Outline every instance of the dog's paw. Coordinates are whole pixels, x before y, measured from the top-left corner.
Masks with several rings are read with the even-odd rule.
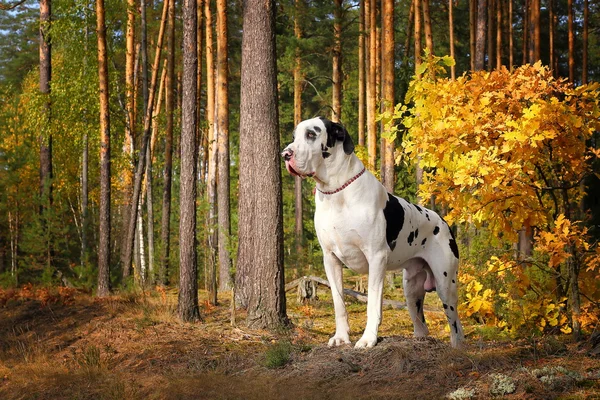
[[[341,346],[345,344],[349,344],[351,343],[348,335],[338,335],[336,334],[335,336],[331,337],[328,343],[328,347],[334,347]]]
[[[355,344],[355,348],[357,349],[362,348],[371,348],[375,346],[377,342],[377,336],[370,335],[366,334],[364,334],[359,341]]]

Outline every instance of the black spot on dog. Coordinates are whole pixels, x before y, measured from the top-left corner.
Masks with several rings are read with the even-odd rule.
[[[425,214],[428,221],[430,221],[430,218],[428,213]]]
[[[417,228],[415,231],[415,238],[414,236],[415,240],[416,240],[418,236],[419,231],[418,230]]]
[[[453,311],[454,311],[454,310],[453,306],[450,306],[450,310]]]
[[[443,304],[443,308],[446,309],[448,308],[447,304]]]
[[[455,320],[452,325],[454,328],[455,329],[455,333],[459,334],[458,333],[457,323],[456,320]]]
[[[315,131],[320,133],[321,132],[321,128],[317,126],[314,126],[313,128]]]
[[[330,155],[331,157],[331,153],[324,151],[322,153],[323,158],[328,158]]]
[[[434,235],[437,235],[439,232],[439,226],[436,226],[433,232]]]
[[[452,283],[455,284],[455,280],[453,279],[452,278]]]
[[[409,245],[413,245],[412,244],[414,240],[414,232],[410,232],[409,236],[408,237],[407,241]]]
[[[424,238],[421,243],[421,245],[423,245],[424,246],[427,240],[427,238]]]
[[[327,151],[328,149],[328,147],[323,144],[321,144],[321,147],[322,151]]]
[[[383,211],[386,222],[386,240],[391,250],[393,251],[396,245],[396,240],[404,224],[404,210],[396,197],[388,193],[388,200]]]
[[[459,254],[458,247],[454,238],[451,238],[449,241],[449,245],[455,257],[456,258],[458,259],[459,258]]]
[[[416,304],[417,309],[417,313],[420,313],[421,311],[421,299],[417,299]]]
[[[423,213],[423,211],[421,207],[417,205],[414,205],[417,210],[421,213]]]
[[[448,275],[446,271],[443,272],[443,273],[446,278]]]
[[[424,325],[426,323],[424,313],[421,313],[421,320]]]

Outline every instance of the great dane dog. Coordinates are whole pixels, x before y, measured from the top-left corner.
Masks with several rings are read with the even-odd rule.
[[[403,270],[403,282],[407,305],[414,327],[414,337],[425,337],[429,333],[425,321],[423,307],[425,292],[437,291],[442,302],[450,327],[452,347],[458,347],[463,339],[463,332],[457,310],[457,286],[458,250],[452,231],[442,218],[434,212],[388,193],[384,187],[366,168],[355,154],[353,141],[344,127],[319,116],[302,122],[295,128],[293,141],[281,152],[288,172],[295,176],[315,178],[316,184],[315,200],[316,208],[314,219],[317,236],[323,251],[325,271],[331,288],[335,311],[336,331],[329,341],[329,346],[337,346],[350,343],[348,319],[343,297],[342,264],[359,273],[368,273],[368,290],[367,323],[363,335],[355,344],[356,348],[374,347],[378,339],[378,329],[382,316],[382,299],[385,274],[388,270]]]

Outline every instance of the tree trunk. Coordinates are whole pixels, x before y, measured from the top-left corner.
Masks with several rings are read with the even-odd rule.
[[[40,74],[39,85],[40,92],[44,100],[43,108],[42,112],[44,120],[39,137],[40,151],[40,168],[39,172],[40,180],[39,186],[40,202],[40,215],[42,219],[42,229],[46,243],[46,250],[47,254],[46,261],[47,267],[51,266],[52,258],[51,237],[52,233],[50,230],[48,222],[49,215],[47,211],[52,206],[52,180],[53,176],[52,165],[52,144],[51,121],[51,99],[50,95],[51,69],[51,0],[40,0],[39,57],[40,63],[39,70]]]
[[[582,84],[584,85],[588,83],[588,39],[589,33],[588,34],[589,27],[588,29],[589,21],[589,4],[588,0],[584,0],[584,6],[583,29],[583,46],[582,69]]]
[[[201,198],[203,195],[203,183],[205,178],[204,171],[204,158],[206,154],[206,132],[200,122],[202,119],[202,108],[201,104],[202,98],[202,73],[203,69],[202,65],[203,51],[203,22],[204,0],[197,0],[197,54],[198,58],[197,79],[197,90],[196,94],[197,114],[197,143],[199,148],[198,165],[198,183],[201,189],[199,195]]]
[[[369,60],[367,88],[367,125],[368,163],[370,168],[376,168],[377,148],[376,115],[376,90],[377,70],[376,66],[377,62],[377,30],[376,7],[376,0],[366,0],[369,2],[368,13],[366,16],[369,20]]]
[[[421,0],[414,0],[415,9],[414,10],[414,39],[415,61],[415,72],[417,76],[419,76],[418,71],[420,66],[422,62],[422,47],[421,34],[422,36],[421,27]]]
[[[483,70],[485,65],[485,41],[486,37],[487,5],[487,0],[478,0],[477,18],[476,41],[475,66],[475,70],[478,71]]]
[[[332,78],[333,83],[332,92],[332,113],[331,117],[332,121],[337,122],[341,121],[342,99],[342,48],[341,42],[342,28],[342,0],[334,0],[334,28],[332,56],[332,67],[333,65]]]
[[[434,53],[434,46],[432,32],[430,12],[429,4],[429,0],[422,0],[423,22],[423,26],[425,34],[426,46],[432,56]]]
[[[161,230],[162,251],[159,275],[159,284],[164,286],[168,285],[170,276],[169,266],[170,254],[170,230],[172,179],[173,151],[174,106],[175,102],[175,95],[174,91],[175,87],[175,76],[174,72],[175,64],[175,1],[170,1],[168,7],[167,53],[167,73],[165,83],[166,128],[165,135],[165,150],[163,176],[164,185],[163,188]]]
[[[382,7],[382,29],[383,33],[382,48],[382,64],[383,86],[382,101],[385,112],[393,113],[395,105],[395,50],[394,27],[394,0],[383,0]],[[384,138],[381,156],[385,167],[382,168],[384,178],[383,183],[389,193],[394,191],[395,176],[394,178],[394,142]]]
[[[181,165],[185,167],[181,169],[180,178],[180,224],[179,228],[180,256],[180,278],[178,304],[178,316],[183,321],[195,321],[199,319],[197,272],[196,227],[196,154],[197,150],[196,141],[196,122],[197,58],[197,5],[196,0],[183,0],[183,44],[182,109],[181,146]]]
[[[530,8],[531,0],[524,0],[523,19],[523,32],[522,49],[523,57],[522,64],[526,64],[529,58],[528,56],[529,52],[530,22],[529,24],[530,14]]]
[[[530,0],[530,38],[529,59],[529,63],[532,64],[540,60],[540,0]]]
[[[360,9],[359,14],[359,29],[358,52],[358,110],[358,142],[359,146],[365,146],[365,101],[366,97],[365,86],[365,10],[365,2],[369,0],[359,0],[359,5]]]
[[[478,0],[469,0],[469,14],[470,50],[470,67],[472,71],[476,71],[476,54],[477,56],[476,47],[477,23],[478,22],[477,15]]]
[[[297,176],[294,178],[295,216],[295,231],[296,251],[298,257],[303,253],[303,208],[302,185],[302,179]],[[302,71],[301,54],[300,48],[297,46],[295,54],[295,64],[293,76],[294,82],[294,126],[297,126],[302,120],[302,103],[303,81],[304,79]],[[303,34],[302,30],[301,17],[305,9],[304,0],[295,0],[295,10],[294,29],[295,37],[298,43],[302,38]],[[297,259],[298,266],[299,257]]]
[[[102,297],[110,295],[110,232],[111,228],[110,213],[111,187],[110,181],[111,177],[110,134],[109,99],[108,62],[107,57],[105,15],[104,0],[96,0],[98,55],[99,91],[100,113],[100,192],[99,225],[98,264],[98,277],[97,296]]]
[[[575,73],[574,47],[575,43],[574,42],[574,21],[573,4],[573,0],[568,0],[568,55],[569,77],[569,82],[574,83]]]
[[[555,0],[548,0],[547,4],[548,8],[549,18],[549,65],[552,71],[552,75],[555,77],[557,76],[557,72],[555,66],[555,37],[556,27],[555,4]]]
[[[210,1],[206,1],[204,6],[205,10],[206,26],[206,52],[207,80],[207,94],[206,117],[208,125],[208,162],[207,185],[207,194],[209,206],[207,221],[208,231],[208,258],[206,275],[207,281],[207,289],[209,292],[209,301],[216,302],[216,291],[217,260],[218,248],[217,219],[217,165],[218,149],[215,124],[215,75],[213,41],[213,22],[212,13],[210,7]]]
[[[496,69],[500,69],[502,65],[502,0],[497,0],[496,9],[496,44],[495,42],[496,48]]]
[[[509,9],[508,12],[509,39],[509,66],[511,72],[514,66],[514,44],[513,39],[514,41],[513,22],[513,0],[508,0]]]
[[[275,1],[248,0],[244,3],[243,24],[240,125],[240,179],[238,272],[236,290],[243,287],[248,296],[248,325],[253,328],[276,328],[287,323],[284,283],[283,256],[283,240],[281,182],[280,152],[278,121],[275,45]]]
[[[454,34],[454,27],[453,4],[453,0],[449,0],[449,35],[450,57],[455,58]],[[451,79],[454,80],[456,79],[456,70],[455,65],[451,65]]]
[[[144,118],[144,130],[139,157],[134,180],[133,191],[131,202],[131,212],[127,229],[127,238],[125,244],[125,250],[122,254],[121,261],[121,265],[124,271],[131,268],[136,222],[138,214],[137,207],[140,197],[145,170],[146,154],[148,150],[151,131],[151,122],[157,83],[159,66],[165,27],[166,23],[169,0],[164,1],[163,8],[157,43],[156,51],[152,69],[152,75],[147,106]]]
[[[218,230],[219,238],[218,242],[219,254],[219,290],[229,290],[231,286],[230,272],[231,260],[229,249],[231,232],[230,215],[230,173],[229,166],[230,162],[229,149],[229,105],[228,82],[228,38],[227,15],[227,0],[217,0],[217,97],[218,101],[217,108],[217,119],[216,123],[218,134],[217,138],[218,148],[218,181],[217,186],[218,194],[217,198],[218,214]]]
[[[89,220],[88,201],[89,197],[88,178],[89,156],[88,136],[87,131],[83,134],[82,168],[81,177],[81,246],[80,263],[82,267],[88,266],[88,238]]]
[[[497,0],[488,0],[487,21],[487,70],[491,71],[495,64],[494,62],[495,54],[494,48],[495,46],[495,37],[494,35],[495,31],[494,27],[495,19],[495,11]]]

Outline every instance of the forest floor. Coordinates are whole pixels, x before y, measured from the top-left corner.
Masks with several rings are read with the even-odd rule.
[[[333,309],[327,291],[319,290],[320,299],[309,305],[298,305],[292,292],[288,298],[288,314],[294,327],[278,333],[250,330],[244,326],[245,315],[238,311],[236,316],[237,326],[232,326],[227,292],[218,307],[202,304],[202,323],[181,323],[176,319],[176,292],[153,291],[143,294],[121,294],[102,300],[68,289],[46,289],[29,287],[17,290],[0,290],[0,399],[432,399],[452,398],[567,399],[600,399],[600,357],[593,352],[590,338],[576,344],[563,337],[549,337],[514,340],[491,337],[483,328],[466,324],[467,344],[462,350],[450,348],[445,319],[434,300],[427,300],[429,310],[426,315],[432,336],[424,341],[411,338],[412,327],[406,310],[385,309],[380,332],[381,340],[374,349],[356,350],[349,346],[329,349],[325,344],[334,330]],[[366,317],[365,305],[348,299],[352,341],[359,339]]]

